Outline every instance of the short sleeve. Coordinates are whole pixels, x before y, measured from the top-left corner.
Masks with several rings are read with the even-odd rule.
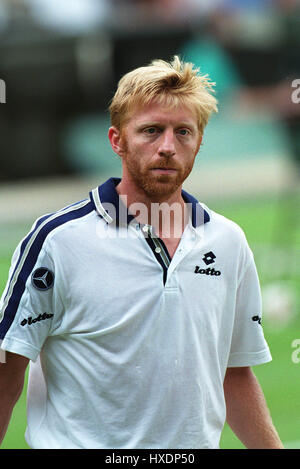
[[[43,245],[37,254],[24,247],[29,245],[23,241],[17,248],[13,256],[7,284],[0,301],[0,341],[2,349],[25,356],[35,362],[42,347],[53,326],[53,322],[57,320],[57,312],[61,310],[61,306],[55,283],[56,278],[55,265]]]
[[[252,252],[246,242],[243,257],[243,265],[237,290],[236,301],[235,318],[228,367],[252,366],[271,361],[272,357],[267,343],[265,339],[262,324],[262,306],[260,285],[256,267]]]

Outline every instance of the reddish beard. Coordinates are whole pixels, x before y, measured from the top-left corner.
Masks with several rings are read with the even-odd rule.
[[[122,138],[122,158],[126,164],[127,170],[135,186],[142,190],[148,197],[162,197],[171,195],[181,186],[192,170],[193,162],[185,166],[184,167],[174,163],[170,157],[157,163],[146,166],[142,166],[140,163],[141,159],[137,155],[135,156],[129,149],[128,143],[125,135],[123,133]],[[176,173],[170,174],[156,174],[151,170],[157,168],[172,168],[176,169]]]

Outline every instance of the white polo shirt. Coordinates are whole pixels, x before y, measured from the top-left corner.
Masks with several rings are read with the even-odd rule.
[[[259,283],[253,257],[242,231],[235,223],[209,210],[185,191],[181,194],[190,208],[190,219],[174,256],[171,260],[163,242],[151,234],[151,227],[139,225],[120,201],[115,187],[119,180],[112,178],[90,193],[90,198],[39,219],[18,247],[14,255],[8,283],[0,301],[2,349],[26,356],[31,360],[28,391],[28,424],[25,438],[31,448],[174,448],[218,448],[225,417],[223,382],[227,367],[251,366],[272,360],[264,337],[261,322],[261,301]]]

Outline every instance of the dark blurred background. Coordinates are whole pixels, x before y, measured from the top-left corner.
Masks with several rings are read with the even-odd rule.
[[[118,170],[120,162],[113,156],[107,143],[108,107],[120,77],[132,68],[146,64],[154,58],[170,59],[174,54],[180,54],[198,65],[217,82],[217,94],[223,115],[228,109],[242,116],[254,108],[258,114],[261,109],[271,114],[276,126],[274,145],[279,133],[284,141],[284,152],[296,162],[299,157],[299,106],[291,102],[292,80],[300,77],[300,20],[298,0],[125,0],[0,0],[0,77],[6,84],[6,102],[0,104],[0,181],[7,181],[55,175],[63,175]]]

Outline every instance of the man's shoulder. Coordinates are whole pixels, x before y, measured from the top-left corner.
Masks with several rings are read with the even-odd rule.
[[[35,221],[28,236],[37,242],[42,243],[47,239],[52,238],[56,233],[60,232],[65,233],[72,222],[78,224],[90,214],[94,211],[94,207],[89,198],[87,198],[66,206],[54,212],[43,215]]]

